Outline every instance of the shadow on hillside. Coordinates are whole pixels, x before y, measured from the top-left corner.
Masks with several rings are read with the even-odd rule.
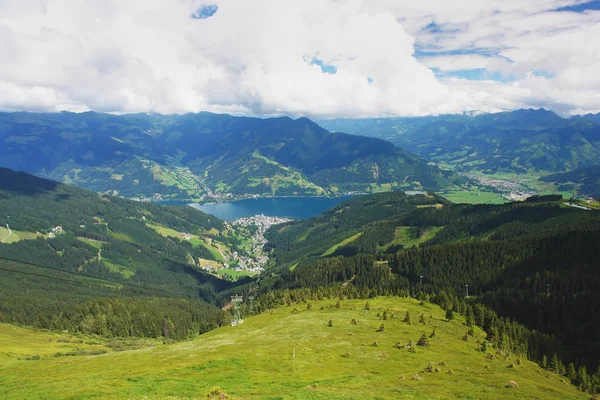
[[[0,191],[11,192],[16,194],[29,196],[51,191],[55,190],[59,184],[58,182],[43,179],[24,172],[18,172],[5,168],[0,168]]]

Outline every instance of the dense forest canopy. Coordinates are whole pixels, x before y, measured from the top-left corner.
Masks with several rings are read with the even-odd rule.
[[[187,241],[161,235],[147,225],[151,223],[179,231],[218,237],[225,229],[224,223],[216,218],[189,207],[168,206],[137,202],[98,194],[85,190],[0,168],[0,223],[3,242],[0,246],[0,289],[0,317],[2,321],[29,324],[45,328],[80,327],[76,311],[81,304],[100,298],[113,298],[124,307],[134,306],[141,307],[159,302],[133,303],[137,297],[146,298],[168,297],[206,300],[215,304],[218,292],[228,288],[231,284],[201,271],[191,261],[199,258],[212,259],[213,255],[203,246],[193,246]],[[216,307],[206,304],[204,313],[217,323],[223,323]],[[146,310],[157,318],[172,307],[166,306],[162,312],[158,306]],[[133,336],[142,331],[131,328],[128,333]],[[182,337],[180,331],[174,328],[178,338]]]

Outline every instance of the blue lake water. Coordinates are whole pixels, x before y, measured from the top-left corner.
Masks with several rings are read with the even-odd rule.
[[[213,215],[221,219],[229,221],[245,217],[262,214],[266,216],[288,217],[299,220],[306,219],[316,216],[344,201],[354,196],[347,195],[333,198],[317,197],[283,197],[247,199],[231,202],[211,204],[206,205],[192,204],[191,206],[205,212]]]

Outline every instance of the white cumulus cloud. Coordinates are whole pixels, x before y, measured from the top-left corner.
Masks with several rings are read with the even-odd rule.
[[[542,106],[564,113],[600,111],[600,43],[600,11],[572,12],[553,11],[578,2],[562,0],[533,0],[528,2],[509,0],[448,2],[444,0],[399,1],[395,0],[147,0],[108,0],[100,2],[77,0],[5,0],[0,3],[0,110],[146,112],[176,113],[206,111],[261,115],[286,114],[319,117],[355,117],[455,113],[473,109],[492,111]],[[472,80],[435,73],[477,69],[507,77],[503,80]],[[214,15],[203,14],[207,6],[217,6]]]

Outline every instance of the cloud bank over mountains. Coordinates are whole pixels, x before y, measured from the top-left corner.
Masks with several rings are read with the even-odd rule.
[[[406,1],[402,0],[215,0],[110,0],[99,2],[64,0],[5,0],[0,3],[0,50],[4,58],[0,66],[0,110],[60,111],[141,112],[177,113],[206,111],[261,115],[287,114],[320,117],[402,116],[455,113],[471,110],[497,111],[528,107],[544,107],[565,115],[600,111],[600,1],[551,0],[499,0],[450,2],[443,0]]]

